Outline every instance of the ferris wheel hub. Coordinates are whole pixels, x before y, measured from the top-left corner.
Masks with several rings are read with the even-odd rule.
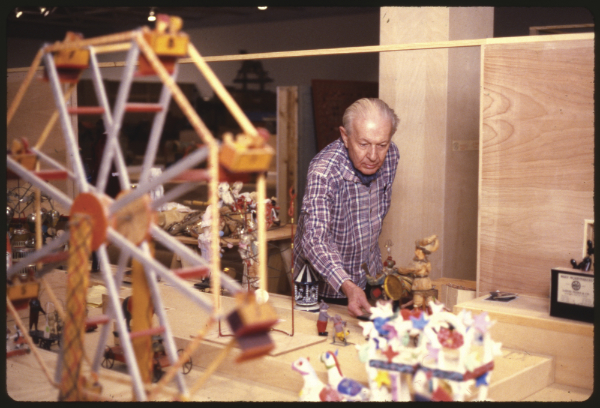
[[[100,195],[92,193],[80,193],[75,199],[71,207],[70,216],[71,217],[75,214],[82,214],[90,216],[92,227],[92,239],[91,246],[92,252],[96,250],[106,241],[107,229],[109,225],[108,208],[110,200],[107,196]]]

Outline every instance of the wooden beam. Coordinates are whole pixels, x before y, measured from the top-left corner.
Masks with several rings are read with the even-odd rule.
[[[214,56],[203,57],[205,62],[221,62],[299,57],[305,57],[383,52],[414,50],[433,49],[480,46],[490,44],[519,43],[549,41],[568,41],[584,39],[595,39],[595,33],[583,33],[581,34],[561,34],[544,36],[539,38],[530,36],[461,40],[421,43],[386,45],[334,48],[307,50],[232,55]],[[100,68],[116,67],[125,66],[125,61],[118,61],[116,62],[106,62],[98,64]],[[193,63],[192,58],[182,58],[178,60],[179,64]],[[16,72],[25,71],[29,68],[9,68],[6,72]]]

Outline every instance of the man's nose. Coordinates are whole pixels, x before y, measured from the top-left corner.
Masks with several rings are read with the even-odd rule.
[[[367,151],[367,158],[372,161],[375,161],[377,157],[376,150],[376,146],[374,145],[372,146],[370,146]]]

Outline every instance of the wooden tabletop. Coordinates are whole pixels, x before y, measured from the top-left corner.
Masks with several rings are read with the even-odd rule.
[[[329,315],[339,314],[347,323],[349,345],[344,346],[339,341],[332,345],[333,326],[330,322],[327,328],[329,335],[325,337],[318,336],[316,325],[318,314],[293,310],[290,296],[270,294],[269,302],[274,308],[280,320],[275,328],[284,332],[270,331],[270,336],[276,346],[270,355],[241,363],[235,361],[241,351],[236,347],[230,352],[204,385],[190,397],[190,401],[296,401],[303,384],[303,378],[291,368],[291,364],[300,357],[309,357],[320,379],[327,383],[326,369],[319,359],[321,352],[339,350],[338,359],[345,375],[367,384],[365,365],[359,362],[355,344],[361,344],[365,341],[358,319],[349,317],[345,306],[330,305]],[[10,396],[17,400],[57,401],[58,390],[51,386],[33,355],[29,354],[11,358],[7,367],[7,389]],[[162,280],[159,285],[162,300],[177,347],[182,348],[201,330],[207,325],[209,314]],[[223,336],[219,335],[218,325],[214,325],[193,355],[193,367],[191,372],[184,376],[187,386],[191,388],[233,337],[225,336],[230,332],[228,324],[223,320],[221,327]],[[132,400],[132,393],[125,364],[116,362],[112,369],[100,369],[100,379],[103,389],[102,395],[118,401]],[[58,298],[65,300],[67,273],[63,270],[57,270],[45,276]],[[54,375],[58,354],[58,348],[55,344],[51,351],[38,349],[51,374]],[[85,353],[91,360],[98,341],[100,329],[85,335]],[[172,400],[176,390],[175,382],[171,382],[166,393],[162,393],[156,400]],[[233,298],[222,295],[222,309],[226,312],[234,306]],[[131,285],[124,283],[120,289],[120,297],[131,296]],[[101,285],[100,273],[92,273],[89,286]],[[88,305],[88,316],[101,315],[102,308]],[[24,311],[20,314],[26,325],[28,311]],[[46,306],[47,294],[42,293],[40,300]],[[199,292],[203,296],[212,301],[212,294]],[[108,346],[113,344],[112,335],[109,335]],[[84,373],[89,371],[88,365],[84,362]],[[35,390],[31,390],[28,384],[35,384]],[[42,315],[39,322],[46,321]]]

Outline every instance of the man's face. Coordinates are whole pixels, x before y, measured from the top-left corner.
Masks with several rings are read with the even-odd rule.
[[[349,156],[356,169],[366,175],[372,175],[382,166],[391,142],[391,124],[389,120],[377,118],[373,119],[369,118],[366,119],[356,118],[351,126],[354,127],[349,135],[343,126],[339,126],[343,142],[348,150]]]

